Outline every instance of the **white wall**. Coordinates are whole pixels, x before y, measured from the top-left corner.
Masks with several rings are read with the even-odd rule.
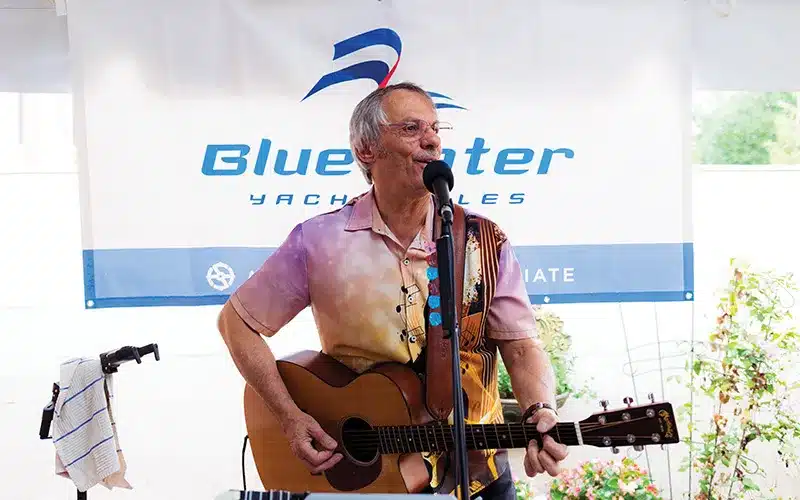
[[[797,49],[800,38],[800,3],[794,0],[692,0],[694,8],[693,51],[693,67],[695,86],[699,88],[722,90],[735,90],[744,89],[770,91],[797,89],[800,78],[800,67]],[[733,8],[724,8],[727,3],[733,4]],[[715,10],[711,5],[720,5]]]
[[[92,356],[114,347],[158,342],[163,356],[159,363],[148,357],[141,366],[125,365],[116,376],[119,430],[134,490],[109,493],[98,487],[88,497],[152,499],[211,498],[224,489],[241,487],[240,456],[244,427],[241,408],[241,381],[214,328],[218,307],[96,310],[83,311],[79,205],[72,153],[69,95],[15,94],[19,92],[63,92],[68,90],[64,20],[45,10],[0,9],[0,93],[0,114],[0,262],[4,263],[7,285],[0,288],[0,441],[4,452],[0,457],[1,497],[14,499],[75,498],[69,481],[55,476],[52,442],[37,440],[39,420],[61,360],[78,355]],[[800,169],[696,169],[694,194],[697,292],[695,304],[608,304],[556,306],[575,340],[580,375],[592,376],[599,395],[618,405],[627,394],[643,400],[649,391],[662,395],[658,373],[640,374],[656,367],[653,363],[637,364],[636,395],[627,368],[626,341],[637,358],[652,358],[654,347],[639,347],[655,341],[690,339],[693,319],[698,337],[707,333],[713,319],[713,290],[724,283],[728,256],[744,256],[759,264],[800,272],[800,257],[791,228],[796,226]],[[763,10],[741,0],[729,18],[710,18],[704,5],[699,5],[695,66],[697,86],[738,87],[746,85],[800,88],[797,64],[772,65],[762,54],[771,47],[800,46],[800,30],[795,30],[800,8],[787,2],[765,2]],[[275,339],[274,347],[281,355],[303,346],[317,348],[309,313],[304,313]],[[674,447],[669,470],[664,451],[648,451],[650,465],[659,484],[666,488],[670,470],[676,499],[687,478],[676,470],[680,447]],[[749,49],[754,32],[760,48],[750,60],[761,67],[744,71],[730,53]],[[572,402],[564,409],[564,419],[582,419],[598,408],[595,404]],[[587,456],[610,456],[585,447],[572,452],[570,463]],[[664,396],[678,406],[684,395],[669,386]],[[746,192],[746,207],[731,217],[731,206]],[[261,487],[248,459],[248,487]],[[744,12],[761,20],[760,27],[744,23]],[[800,483],[782,482],[785,491],[800,491]],[[683,359],[673,357],[664,367],[682,367]],[[757,74],[759,80],[735,80],[745,74]],[[783,61],[797,60],[795,54],[783,54]]]

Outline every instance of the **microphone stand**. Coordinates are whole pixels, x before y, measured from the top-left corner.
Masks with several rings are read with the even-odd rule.
[[[441,219],[441,235],[436,242],[437,252],[437,263],[439,271],[443,337],[450,340],[451,350],[451,363],[453,390],[454,427],[455,433],[454,437],[456,466],[456,484],[460,485],[460,500],[469,500],[470,496],[469,492],[468,461],[466,452],[465,419],[460,363],[460,332],[459,319],[456,313],[455,290],[454,255],[454,245],[452,232],[453,214],[452,202],[439,207]]]

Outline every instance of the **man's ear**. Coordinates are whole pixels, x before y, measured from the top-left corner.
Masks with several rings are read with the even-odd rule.
[[[376,149],[373,145],[369,145],[364,147],[355,149],[355,154],[358,160],[365,165],[371,165],[375,161],[376,157],[375,153]]]

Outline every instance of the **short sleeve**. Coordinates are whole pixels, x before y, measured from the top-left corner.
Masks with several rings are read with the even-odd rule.
[[[486,335],[491,338],[502,340],[508,340],[526,338],[538,338],[534,313],[526,289],[521,268],[510,243],[506,240],[501,246],[499,257],[498,272],[496,290],[488,312]]]
[[[230,301],[235,310],[250,327],[265,336],[272,336],[290,321],[310,303],[309,296],[305,246],[303,240],[302,225],[298,224],[292,231],[287,238],[275,252],[267,258],[260,268],[239,287],[230,297]]]

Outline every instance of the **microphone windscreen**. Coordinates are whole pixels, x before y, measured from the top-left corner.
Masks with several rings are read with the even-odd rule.
[[[452,170],[448,164],[441,160],[435,160],[427,164],[423,170],[423,182],[429,192],[434,192],[433,184],[437,178],[444,178],[448,184],[449,190],[452,190],[454,186],[454,178]]]

